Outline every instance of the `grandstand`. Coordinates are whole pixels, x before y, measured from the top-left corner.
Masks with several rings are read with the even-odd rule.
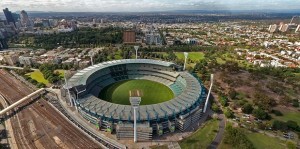
[[[191,74],[185,71],[182,71],[182,67],[169,62],[145,59],[125,59],[106,62],[89,67],[78,72],[68,80],[68,86],[65,85],[65,89],[69,89],[75,105],[82,116],[100,129],[104,129],[112,131],[116,131],[118,139],[123,139],[131,135],[123,135],[126,134],[131,134],[133,130],[133,108],[129,105],[123,105],[111,103],[98,98],[99,93],[107,86],[123,80],[139,79],[148,80],[161,83],[170,88],[175,96],[173,99],[158,104],[144,105],[139,106],[137,113],[137,117],[139,129],[141,136],[145,136],[145,138],[139,138],[139,140],[147,140],[151,139],[152,135],[161,135],[169,132],[173,132],[177,129],[183,131],[193,123],[198,121],[201,117],[202,111],[201,105],[205,98],[205,91],[200,80],[196,78]]]

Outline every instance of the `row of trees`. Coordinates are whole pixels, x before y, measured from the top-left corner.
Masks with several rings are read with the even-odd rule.
[[[274,130],[278,130],[287,131],[287,130],[300,131],[300,128],[298,124],[297,123],[297,122],[290,120],[286,122],[277,120],[274,120],[272,126],[272,127]]]
[[[44,63],[46,64],[42,64],[39,68],[39,69],[42,73],[45,79],[49,81],[50,83],[54,83],[60,80],[59,73],[60,72],[55,72],[55,66],[52,64]]]
[[[122,34],[123,29],[119,28],[111,27],[107,27],[109,28],[94,29],[90,28],[82,28],[78,30],[72,32],[44,35],[25,35],[21,36],[18,38],[14,38],[14,43],[25,43],[26,45],[27,46],[39,48],[52,49],[57,48],[57,46],[62,46],[66,48],[72,48],[76,47],[87,48],[99,47],[103,45],[115,44],[122,43]]]

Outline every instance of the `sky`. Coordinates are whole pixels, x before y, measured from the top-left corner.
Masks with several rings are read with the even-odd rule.
[[[180,10],[255,10],[270,9],[274,10],[299,9],[300,11],[300,0],[0,0],[0,8],[8,8],[12,11],[18,11],[22,10],[31,11],[46,11],[69,12],[134,12],[157,11]]]

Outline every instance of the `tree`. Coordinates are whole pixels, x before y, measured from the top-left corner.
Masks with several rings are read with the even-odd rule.
[[[224,111],[224,115],[228,118],[233,118],[234,116],[234,114],[230,108],[226,108]]]
[[[299,127],[297,123],[297,122],[290,120],[289,120],[286,122],[288,129],[293,130],[297,130]]]
[[[259,107],[265,110],[271,110],[271,109],[275,104],[276,106],[276,103],[274,99],[272,99],[265,94],[261,92],[257,92],[256,94],[255,92],[253,103]]]
[[[284,131],[288,129],[288,127],[286,123],[282,121],[277,120],[273,121],[273,122],[272,126],[274,130],[284,130]]]
[[[262,109],[260,108],[255,109],[253,110],[253,114],[256,118],[264,120],[265,118],[266,120],[268,116],[267,112],[266,112]]]
[[[220,110],[218,105],[215,103],[213,103],[212,106],[212,110],[215,112],[219,112],[219,110]]]
[[[245,134],[241,129],[232,127],[231,125],[227,125],[225,129],[224,139],[224,143],[226,144],[230,144],[231,145],[235,148],[248,149],[254,149],[254,147],[252,143],[248,140]]]
[[[249,103],[247,103],[243,105],[242,110],[243,112],[247,114],[251,114],[253,110],[253,106]]]
[[[227,97],[223,96],[224,95],[219,95],[219,100],[222,106],[226,107],[227,105],[228,107],[228,101]]]
[[[235,99],[237,95],[237,92],[233,89],[231,88],[228,93],[228,95],[230,98],[231,99]]]

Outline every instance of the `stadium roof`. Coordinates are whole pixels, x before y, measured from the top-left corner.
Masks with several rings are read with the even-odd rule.
[[[197,79],[187,72],[180,72],[180,74],[186,81],[187,85],[184,91],[179,95],[172,100],[157,104],[139,106],[138,113],[138,120],[153,120],[173,116],[192,107],[200,98],[201,89],[202,89],[200,84]],[[80,106],[80,107],[86,111],[98,116],[103,117],[116,119],[125,121],[128,120],[133,121],[133,108],[129,105],[123,105],[111,103],[100,99],[90,94],[89,94],[83,98],[76,101]],[[170,64],[172,63],[167,63]]]
[[[65,86],[65,88],[70,88],[81,85],[86,85],[86,82],[89,77],[89,76],[98,71],[105,68],[116,65],[133,63],[148,64],[154,64],[169,67],[175,64],[173,63],[164,61],[148,59],[124,59],[120,60],[117,60],[100,63],[96,65],[94,65],[79,71],[68,80],[68,86]]]

